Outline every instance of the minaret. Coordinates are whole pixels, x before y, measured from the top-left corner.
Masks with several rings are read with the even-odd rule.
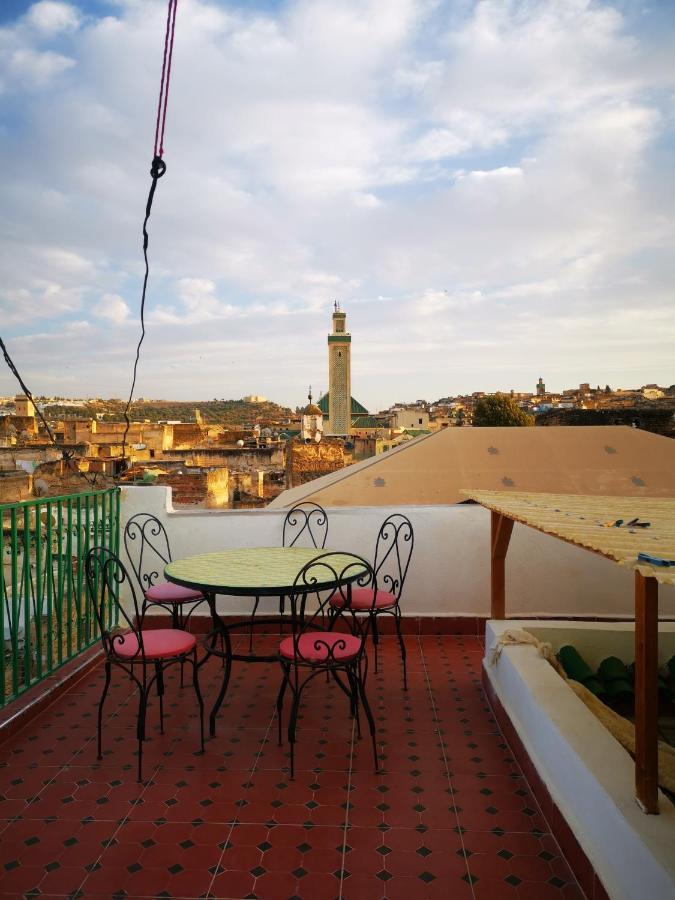
[[[328,413],[330,433],[334,435],[349,435],[351,428],[351,368],[350,364],[351,336],[346,330],[346,314],[340,309],[339,304],[335,301],[332,319],[332,334],[328,334],[329,378],[329,406]]]

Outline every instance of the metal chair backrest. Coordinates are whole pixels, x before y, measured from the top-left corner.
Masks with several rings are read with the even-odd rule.
[[[155,516],[148,513],[139,513],[128,519],[124,533],[124,546],[139,587],[143,594],[157,582],[162,580],[163,567],[172,560],[168,535],[162,523]]]
[[[89,550],[85,559],[85,571],[88,591],[99,628],[104,650],[109,659],[121,659],[115,649],[124,645],[127,640],[134,639],[135,652],[130,656],[123,657],[125,662],[145,660],[142,633],[137,624],[142,619],[132,579],[120,559],[111,551],[104,547],[95,547]],[[128,589],[131,596],[133,611],[127,609],[120,599],[120,592]],[[121,624],[122,629],[130,629],[124,634],[113,630],[113,623]]]
[[[320,505],[313,502],[309,501],[297,504],[288,511],[284,520],[282,543],[283,547],[304,546],[312,546],[318,549],[325,548],[328,530],[328,520],[326,512]]]
[[[293,637],[296,663],[315,664],[303,654],[301,640],[304,635],[311,632],[325,631],[326,614],[330,611],[331,631],[339,631],[365,639],[368,627],[368,617],[358,617],[350,615],[352,587],[374,587],[372,605],[375,609],[377,590],[373,567],[367,560],[355,554],[329,552],[320,555],[303,566],[294,581],[291,609]],[[321,665],[334,665],[338,662],[334,654],[345,648],[344,640],[340,640],[335,645],[317,637],[316,643],[327,647],[327,654]],[[299,615],[304,599],[311,595],[316,598],[316,608]],[[332,606],[331,601],[337,594],[341,600]]]
[[[374,569],[379,590],[393,594],[399,601],[409,567],[414,545],[414,534],[412,525],[409,519],[403,514],[392,514],[383,521],[378,533],[375,552]]]

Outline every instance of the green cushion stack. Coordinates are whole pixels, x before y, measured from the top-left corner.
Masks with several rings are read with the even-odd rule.
[[[603,685],[577,651],[573,646],[569,645],[562,646],[558,653],[558,658],[568,678],[578,681],[596,696],[600,696],[604,694]]]
[[[601,662],[598,671],[598,675],[605,687],[605,692],[608,698],[615,699],[634,696],[634,691],[631,677],[628,669],[621,659],[614,656],[610,656]]]

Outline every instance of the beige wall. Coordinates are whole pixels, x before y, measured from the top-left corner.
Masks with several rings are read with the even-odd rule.
[[[406,410],[396,411],[393,416],[393,428],[420,429],[427,429],[429,426],[429,417],[428,413],[422,410]]]
[[[387,514],[403,511],[411,519],[415,532],[414,555],[404,593],[403,611],[407,615],[464,616],[489,615],[490,605],[490,514],[480,506],[463,504],[448,506],[344,507],[328,509],[329,525],[327,547],[372,556],[377,532]],[[633,615],[633,572],[597,555],[523,526],[515,525],[507,560],[507,611],[510,616],[554,615],[616,617]],[[158,515],[168,529],[175,558],[230,548],[280,545],[285,510],[209,510],[175,511],[164,487],[127,488],[122,489],[122,520],[141,509]],[[660,609],[662,617],[675,617],[675,589],[660,587]],[[247,601],[222,597],[223,607],[235,611],[248,610]]]

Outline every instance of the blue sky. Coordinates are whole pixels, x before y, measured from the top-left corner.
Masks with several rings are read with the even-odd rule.
[[[165,152],[168,170],[158,189],[151,225],[148,331],[136,394],[187,399],[261,393],[290,406],[303,402],[308,384],[327,389],[326,337],[333,299],[342,301],[353,337],[353,392],[372,410],[402,399],[439,397],[470,390],[533,389],[540,374],[553,389],[588,381],[622,387],[675,381],[675,261],[675,5],[671,2],[594,2],[582,0],[306,0],[236,4],[203,0],[180,0]],[[147,188],[166,9],[164,0],[111,0],[23,3],[5,0],[0,9],[0,331],[35,393],[122,396],[128,391],[142,277],[140,227]],[[0,394],[14,392],[11,375],[2,371]]]

